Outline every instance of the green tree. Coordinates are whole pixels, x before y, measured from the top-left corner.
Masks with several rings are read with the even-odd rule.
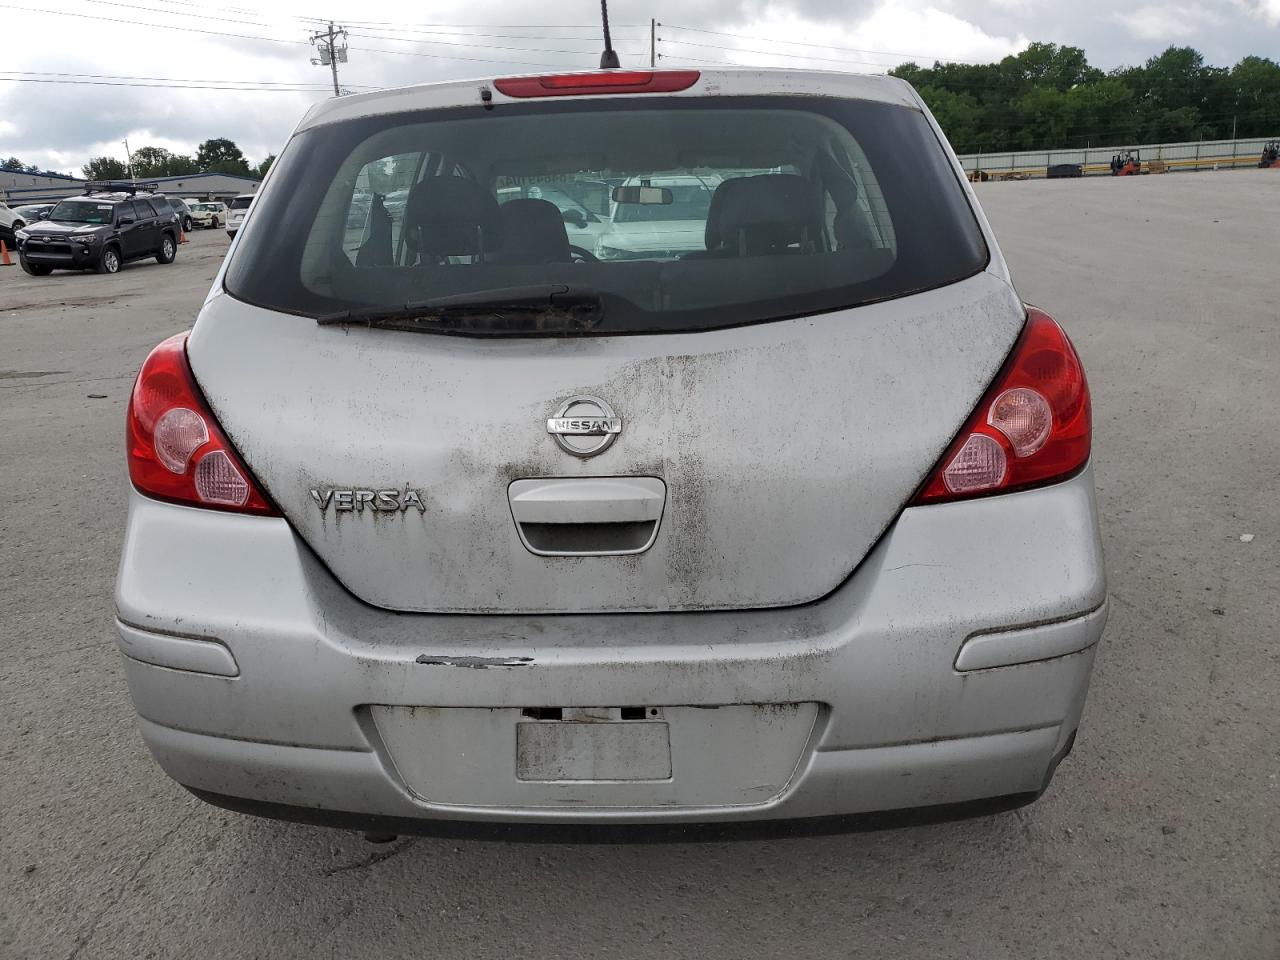
[[[26,164],[18,158],[12,156],[0,162],[0,170],[15,172],[35,173],[39,172],[37,165],[31,164]]]
[[[198,172],[199,168],[193,158],[175,154],[164,148],[152,146],[143,146],[132,152],[134,176],[141,178],[147,178],[188,175]]]
[[[1060,92],[1065,92],[1075,86],[1101,76],[1101,72],[1089,66],[1083,49],[1049,43],[1035,42],[1015,56],[1005,58],[1000,65],[1005,79],[1015,79],[1023,85],[1038,87],[1047,87]]]
[[[265,178],[276,158],[276,154],[269,154],[262,162],[252,169],[252,173],[254,177],[260,180]]]
[[[1280,128],[1280,64],[1271,59],[1251,56],[1241,60],[1218,82],[1216,104],[1211,114],[1217,119],[1218,137],[1230,136],[1233,119],[1238,137],[1273,137]]]
[[[1139,138],[1137,127],[1137,106],[1132,89],[1113,77],[1105,77],[1094,82],[1081,85],[1068,91],[1065,98],[1070,131],[1069,141],[1061,146],[1086,147],[1092,145],[1110,146],[1136,142]]]
[[[936,85],[926,85],[919,88],[919,92],[945,132],[954,149],[961,153],[977,152],[982,149],[982,110],[977,100],[968,92],[958,93]]]
[[[91,180],[126,180],[129,175],[125,163],[113,157],[101,156],[93,158],[86,164],[82,168],[85,178]]]
[[[1070,131],[1069,105],[1067,95],[1051,85],[1035,85],[1026,90],[1013,104],[1019,120],[1014,145],[1018,149],[1040,149],[1067,144]]]
[[[195,158],[195,162],[199,170],[245,176],[250,176],[251,172],[247,160],[241,150],[233,141],[223,138],[215,138],[204,141],[198,148]]]
[[[1019,53],[994,64],[935,63],[929,67],[908,63],[890,72],[912,83],[932,109],[956,149],[963,153],[1109,146],[1231,137],[1233,124],[1239,137],[1272,137],[1280,127],[1280,63],[1263,57],[1246,57],[1230,69],[1208,65],[1194,47],[1171,47],[1139,66],[1119,68],[1107,75],[1088,64],[1083,49],[1035,42]]]

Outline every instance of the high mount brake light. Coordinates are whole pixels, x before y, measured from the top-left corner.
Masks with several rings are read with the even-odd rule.
[[[916,505],[1006,492],[1060,481],[1082,468],[1089,458],[1091,446],[1091,412],[1088,386],[1080,360],[1064,331],[1047,313],[1030,306],[1026,325],[1003,369],[912,503]]]
[[[148,356],[135,383],[128,406],[126,435],[129,472],[134,486],[144,495],[185,505],[278,517],[278,511],[265,497],[220,428],[194,380],[186,355],[186,333],[162,341]]]
[[[700,71],[690,70],[657,71],[651,70],[607,70],[602,72],[506,78],[495,80],[494,87],[504,95],[515,98],[532,98],[596,94],[637,93],[665,93],[681,91],[692,87],[700,79]]]

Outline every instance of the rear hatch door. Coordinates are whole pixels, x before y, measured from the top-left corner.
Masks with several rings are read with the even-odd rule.
[[[731,609],[799,604],[824,596],[846,579],[907,502],[998,371],[1023,322],[1022,308],[1007,282],[984,273],[927,293],[820,316],[697,333],[630,337],[479,339],[375,329],[331,327],[245,305],[224,294],[212,297],[188,345],[193,370],[224,428],[299,535],[348,589],[367,603],[402,611],[530,613]],[[609,448],[587,459],[565,451],[547,427],[575,395],[602,399],[622,423]],[[661,484],[568,485],[551,495],[568,503],[520,502],[529,523],[583,523],[579,530],[540,532],[575,555],[544,555],[513,514],[513,483],[542,478],[649,478]],[[600,496],[638,523],[658,509],[652,545],[587,528],[600,520]]]

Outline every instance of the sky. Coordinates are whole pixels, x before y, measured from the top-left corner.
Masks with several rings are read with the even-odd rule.
[[[310,104],[333,94],[328,67],[313,65],[309,37],[329,15],[348,29],[349,62],[340,66],[340,84],[352,92],[438,80],[595,67],[600,50],[598,5],[592,0],[560,0],[548,7],[484,0],[447,4],[387,0],[354,9],[333,0],[273,0],[237,7],[200,0],[95,0],[77,5],[46,0],[0,0],[0,158],[14,156],[48,169],[75,173],[93,155],[124,157],[123,139],[132,147],[154,145],[189,154],[208,137],[230,137],[254,163],[278,151]],[[1196,46],[1211,64],[1229,66],[1248,54],[1273,55],[1280,49],[1280,0],[1210,0],[1117,4],[1108,0],[612,0],[610,16],[623,67],[649,64],[649,19],[656,18],[660,66],[732,64],[882,72],[909,59],[928,65],[937,59],[989,62],[1017,52],[1034,40],[1084,47],[1091,64],[1105,69],[1142,62],[1172,44]]]

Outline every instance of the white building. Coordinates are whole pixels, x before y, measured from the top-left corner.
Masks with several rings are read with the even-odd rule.
[[[10,206],[61,199],[65,197],[82,195],[87,180],[55,174],[32,174],[23,172],[0,170],[0,199]],[[183,176],[150,178],[146,181],[159,183],[159,192],[169,196],[207,200],[218,199],[225,200],[240,194],[255,192],[261,182],[254,178],[217,173],[199,173]]]

